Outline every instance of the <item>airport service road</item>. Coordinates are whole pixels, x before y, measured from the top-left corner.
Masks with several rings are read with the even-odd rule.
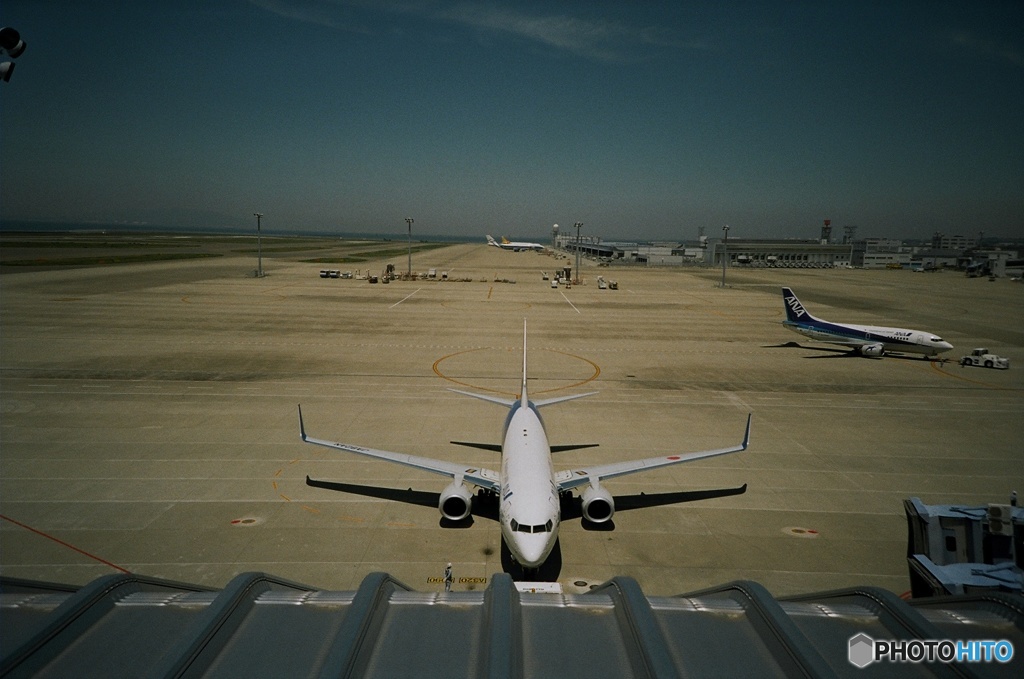
[[[1011,319],[1024,317],[1023,290],[1015,284],[898,271],[730,270],[728,289],[718,289],[721,273],[586,267],[587,285],[555,290],[539,274],[557,265],[549,256],[459,245],[414,256],[414,269],[438,268],[468,282],[323,280],[301,251],[265,257],[266,279],[245,277],[253,263],[240,256],[208,260],[7,273],[0,280],[0,569],[5,575],[77,583],[120,569],[221,587],[236,573],[258,569],[327,589],[355,589],[368,571],[385,570],[419,590],[438,589],[445,562],[453,562],[457,588],[480,588],[501,566],[498,527],[483,519],[462,530],[441,528],[437,511],[306,487],[304,476],[437,492],[446,479],[301,444],[295,406],[301,402],[310,435],[497,468],[497,454],[449,445],[450,439],[498,443],[504,409],[448,392],[448,386],[514,395],[518,389],[522,321],[529,323],[531,394],[598,390],[600,395],[544,409],[551,443],[600,443],[599,448],[557,454],[556,468],[730,445],[740,440],[747,412],[754,416],[750,451],[607,482],[614,494],[749,486],[746,495],[615,514],[615,531],[586,531],[578,521],[562,525],[560,582],[571,592],[620,574],[636,577],[649,594],[675,594],[740,578],[760,581],[777,596],[861,584],[906,591],[904,498],[976,504],[1005,501],[1013,489],[1024,492],[1020,413],[1024,404],[1024,334]],[[934,331],[955,344],[953,359],[979,345],[1011,358],[1010,371],[987,371],[915,359],[860,359],[812,345],[782,327],[781,285],[790,285],[815,315],[847,322],[897,325]],[[378,270],[405,258],[331,267]],[[597,290],[598,274],[619,281],[619,291]]]

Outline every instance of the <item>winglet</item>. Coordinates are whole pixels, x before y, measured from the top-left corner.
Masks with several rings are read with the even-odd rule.
[[[304,427],[303,417],[302,416],[301,405],[299,405],[298,410],[300,429],[300,436],[302,441],[307,441],[307,436]]]
[[[751,425],[752,413],[748,413],[748,417],[744,439],[742,444],[742,449],[746,450],[749,444],[750,438]]]

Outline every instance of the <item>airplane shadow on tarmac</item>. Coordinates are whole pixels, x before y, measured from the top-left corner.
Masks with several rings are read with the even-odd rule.
[[[864,356],[854,350],[834,347],[818,346],[806,346],[794,341],[773,345],[763,345],[762,348],[799,348],[812,351],[828,352],[824,355],[816,355],[804,356],[805,359],[831,359],[854,358],[874,360],[881,360],[883,356]],[[949,359],[937,359],[933,357],[918,355],[908,355],[896,353],[886,353],[883,358],[914,361],[929,361],[936,360],[944,362]]]

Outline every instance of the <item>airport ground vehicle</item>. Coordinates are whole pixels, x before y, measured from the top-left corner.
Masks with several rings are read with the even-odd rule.
[[[972,350],[971,354],[963,356],[960,360],[960,366],[971,366],[1000,369],[1009,369],[1009,359],[989,353],[988,348],[976,348]]]

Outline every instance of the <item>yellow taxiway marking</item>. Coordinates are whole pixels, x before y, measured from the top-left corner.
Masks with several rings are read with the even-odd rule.
[[[464,354],[484,350],[480,348],[453,353],[443,356],[433,363],[433,371],[441,378],[459,385],[476,390],[510,396],[518,397],[518,394],[489,388],[463,382],[455,379],[445,374],[440,370],[439,365],[446,360]],[[533,392],[537,394],[548,393],[582,386],[598,378],[601,372],[600,367],[594,362],[581,356],[552,349],[540,349],[544,351],[549,351],[580,360],[592,366],[594,370],[592,375],[581,381],[564,386]]]

